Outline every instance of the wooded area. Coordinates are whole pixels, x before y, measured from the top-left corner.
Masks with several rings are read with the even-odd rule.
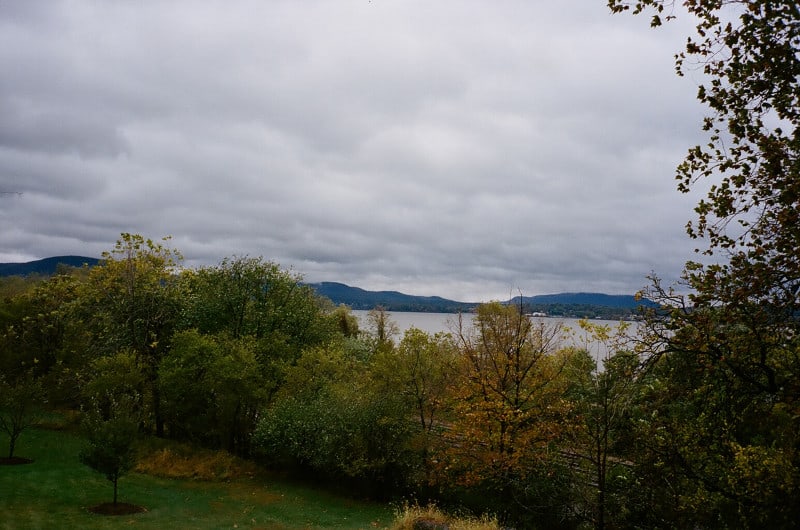
[[[165,437],[229,451],[298,476],[314,476],[370,497],[436,499],[443,505],[495,513],[506,524],[528,528],[795,528],[800,517],[800,55],[800,6],[794,1],[737,1],[687,0],[682,8],[661,0],[608,1],[613,11],[649,12],[656,27],[688,11],[697,21],[697,31],[677,58],[678,73],[699,66],[706,81],[697,95],[711,112],[702,125],[709,142],[690,149],[677,174],[680,191],[709,186],[687,231],[698,243],[699,259],[687,262],[682,285],[666,286],[655,276],[643,296],[661,306],[646,313],[639,333],[585,324],[590,339],[581,347],[562,347],[559,329],[532,322],[518,306],[486,303],[450,334],[429,335],[413,328],[400,337],[385,312],[375,309],[364,331],[346,307],[335,307],[277,264],[257,258],[229,258],[214,266],[185,270],[179,252],[164,242],[125,233],[97,268],[68,270],[47,279],[4,278],[0,283],[0,424],[14,445],[40,408],[81,411],[88,442],[80,459],[116,482],[130,466],[129,446],[138,435]],[[601,345],[610,355],[597,368],[590,352]]]

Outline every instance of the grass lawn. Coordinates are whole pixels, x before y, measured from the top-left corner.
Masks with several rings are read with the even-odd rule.
[[[0,529],[97,529],[126,527],[142,529],[218,529],[227,528],[268,529],[364,529],[389,527],[394,515],[390,506],[355,501],[328,492],[268,478],[237,479],[229,482],[164,479],[132,472],[119,480],[119,501],[145,506],[147,512],[125,516],[105,516],[92,514],[87,508],[113,499],[112,483],[79,462],[77,456],[83,441],[71,432],[34,429],[23,431],[14,455],[34,459],[33,464],[0,466]],[[8,438],[4,434],[0,436],[0,452],[7,451]]]

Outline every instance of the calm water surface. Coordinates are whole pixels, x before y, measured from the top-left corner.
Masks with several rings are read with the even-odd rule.
[[[388,312],[390,319],[397,324],[400,334],[399,340],[405,331],[413,327],[425,332],[432,334],[439,332],[453,332],[457,329],[458,315],[449,313],[395,312]],[[541,321],[548,325],[556,325],[564,328],[564,335],[563,342],[564,346],[575,345],[583,345],[587,334],[580,328],[578,319],[560,318],[535,318],[535,320]],[[370,311],[358,310],[352,312],[359,320],[360,329],[368,330],[367,316]],[[606,349],[594,344],[590,351],[598,361],[606,355]],[[591,322],[600,325],[608,325],[613,327],[619,324],[619,321],[599,320],[591,320]],[[464,324],[471,323],[472,314],[463,314]],[[636,329],[637,323],[631,322],[630,333]]]

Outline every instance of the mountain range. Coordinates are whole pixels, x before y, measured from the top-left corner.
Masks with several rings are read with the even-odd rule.
[[[640,306],[655,306],[653,302],[638,299],[632,295],[613,295],[598,293],[562,293],[544,295],[515,297],[503,303],[520,304],[527,312],[539,312],[555,316],[584,318],[582,317],[615,319],[628,317],[636,313]],[[336,282],[307,283],[320,295],[328,298],[336,304],[344,304],[355,310],[369,310],[379,306],[391,311],[438,312],[446,313],[471,312],[480,302],[463,302],[451,300],[436,296],[416,296],[393,291],[370,291]],[[31,274],[46,276],[56,273],[59,266],[80,267],[85,264],[91,267],[98,263],[100,259],[80,256],[57,256],[24,263],[0,263],[0,276],[27,276]]]
[[[56,256],[23,263],[0,263],[0,277],[5,276],[27,276],[31,274],[38,274],[44,276],[49,276],[55,274],[59,265],[71,267],[81,267],[85,264],[91,267],[97,264],[100,260],[96,258],[85,257],[81,256]]]

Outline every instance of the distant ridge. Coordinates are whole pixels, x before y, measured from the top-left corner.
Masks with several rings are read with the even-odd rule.
[[[31,274],[38,274],[47,276],[55,274],[59,264],[74,267],[81,267],[85,264],[91,267],[97,264],[100,260],[95,258],[80,256],[56,256],[28,262],[20,263],[0,263],[0,276],[27,276]]]
[[[570,318],[594,318],[613,319],[628,318],[636,314],[641,306],[655,306],[656,304],[648,300],[640,300],[632,295],[611,295],[599,293],[562,293],[527,297],[515,297],[503,303],[510,304],[521,304],[526,312],[544,313],[551,316]],[[460,302],[437,297],[407,295],[394,291],[370,291],[335,282],[308,283],[320,295],[328,298],[337,304],[344,304],[355,310],[370,310],[379,305],[390,311],[439,312],[447,313],[470,312],[477,306],[478,302]]]
[[[593,318],[612,319],[629,318],[637,313],[641,306],[652,307],[658,305],[648,300],[640,300],[632,295],[614,295],[582,292],[584,293],[565,293],[513,298],[503,303],[510,304],[521,304],[526,312],[537,313],[544,313],[549,316],[572,318]],[[410,312],[438,312],[445,313],[472,312],[479,302],[463,302],[450,300],[437,296],[416,296],[393,291],[370,291],[336,282],[307,283],[321,296],[328,298],[336,304],[344,304],[355,310],[369,310],[382,305],[387,311]],[[59,264],[74,267],[81,267],[85,264],[91,267],[96,265],[102,260],[83,256],[57,256],[24,263],[0,263],[0,277],[17,275],[24,276],[35,274],[46,276],[55,274]]]
[[[631,295],[612,295],[597,293],[581,293],[565,293],[545,295],[540,295],[529,297],[516,297],[509,301],[518,304],[521,298],[523,304],[536,305],[562,304],[575,305],[593,305],[616,308],[634,309],[642,305],[650,306],[655,304],[648,300],[640,300]]]
[[[395,311],[428,312],[464,312],[472,310],[477,304],[453,301],[436,296],[417,296],[405,294],[395,291],[370,291],[336,282],[322,282],[309,284],[320,295],[330,299],[337,304],[344,304],[356,310],[371,310],[377,306],[381,306],[388,310]]]

